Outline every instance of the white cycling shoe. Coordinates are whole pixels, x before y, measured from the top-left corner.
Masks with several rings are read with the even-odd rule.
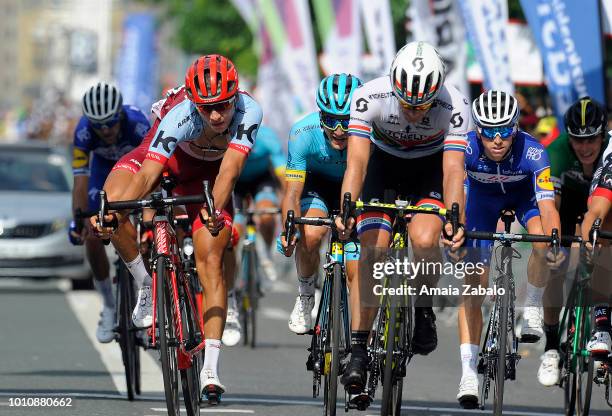
[[[467,375],[462,377],[459,386],[457,398],[462,408],[469,409],[474,409],[478,407],[479,397],[479,383],[477,375]]]
[[[560,376],[559,361],[560,363],[560,356],[557,350],[552,350],[552,349],[545,352],[540,358],[541,362],[540,366],[538,370],[537,376],[539,383],[543,385],[549,387],[554,385],[558,383]]]
[[[311,313],[314,307],[314,296],[299,295],[296,299],[296,301],[288,323],[289,329],[293,332],[300,335],[308,333],[312,326],[312,318]]]
[[[152,325],[153,315],[152,309],[153,309],[152,295],[152,291],[151,286],[142,286],[138,292],[138,296],[135,307],[132,313],[132,320],[135,326],[139,328],[144,328],[148,327]]]
[[[270,259],[262,256],[259,260],[260,264],[261,267],[265,275],[270,282],[274,282],[278,280],[278,276],[274,262]]]
[[[222,336],[222,343],[227,346],[235,346],[240,342],[241,338],[241,332],[242,330],[239,317],[239,313],[234,296],[228,299],[228,304],[227,315],[224,330]]]
[[[611,351],[612,347],[612,340],[609,331],[599,331],[594,333],[592,337],[587,344],[587,349],[591,354],[596,355],[609,355]]]
[[[101,343],[108,343],[115,339],[115,334],[113,330],[115,322],[115,309],[104,306],[100,314],[100,319],[97,326],[96,332],[96,336],[97,340]]]
[[[541,307],[529,306],[524,308],[522,325],[521,330],[521,342],[526,343],[534,343],[539,341],[543,336],[543,317]]]

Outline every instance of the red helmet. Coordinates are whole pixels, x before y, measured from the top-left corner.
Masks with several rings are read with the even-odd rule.
[[[194,104],[207,104],[219,102],[227,100],[233,97],[236,93],[238,89],[238,73],[232,61],[223,56],[215,54],[200,56],[189,68],[185,77],[185,84],[188,97]]]

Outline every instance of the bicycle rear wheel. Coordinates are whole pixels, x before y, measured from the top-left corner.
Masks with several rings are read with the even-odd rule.
[[[509,289],[508,275],[503,275],[501,279],[501,285],[504,289],[504,295],[498,297],[495,302],[499,302],[498,313],[499,313],[498,320],[497,336],[498,340],[497,345],[497,361],[495,369],[494,400],[494,416],[502,415],[503,410],[504,388],[506,373],[506,360],[509,353],[508,336],[508,330],[509,326],[508,322],[509,310],[509,297],[512,296]]]
[[[582,352],[586,350],[586,338],[584,335],[590,332],[586,325],[590,317],[590,313],[589,308],[583,307],[581,317],[580,330],[578,346],[579,346],[578,353],[577,362],[574,375],[575,380],[574,384],[575,388],[575,408],[577,416],[587,416],[589,415],[592,390],[594,365],[592,356],[583,356]]]
[[[175,330],[172,307],[172,298],[170,292],[170,274],[166,266],[164,256],[157,259],[156,272],[156,301],[157,323],[159,331],[159,337],[160,355],[166,402],[168,415],[173,416],[180,416],[180,410],[178,384],[178,376],[177,347]]]
[[[184,401],[186,410],[188,416],[200,416],[200,394],[199,367],[198,358],[200,354],[199,352],[192,357],[192,365],[186,369],[180,370],[181,381]],[[181,314],[184,338],[187,344],[187,350],[197,345],[197,311],[194,311],[187,295],[186,291],[191,290],[188,282],[182,292],[183,292],[180,300],[181,306]],[[186,281],[189,282],[189,277],[186,275]]]
[[[326,400],[325,407],[325,416],[336,416],[337,393],[339,366],[339,353],[341,330],[343,319],[341,312],[342,278],[342,268],[340,264],[336,263],[333,268],[333,272],[331,308],[329,318],[329,323],[330,341],[325,353],[326,361],[329,353],[329,367],[325,377],[325,396]]]
[[[126,268],[121,260],[117,268],[118,290],[117,296],[118,300],[119,319],[118,320],[119,340],[125,372],[127,397],[130,401],[134,400],[136,394],[140,394],[140,372],[139,351],[135,334],[132,323],[131,315],[135,300],[135,295],[130,273]]]

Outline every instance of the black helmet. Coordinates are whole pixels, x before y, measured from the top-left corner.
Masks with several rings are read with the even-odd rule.
[[[568,109],[564,116],[564,122],[567,133],[573,137],[578,138],[589,138],[597,135],[603,133],[607,123],[607,115],[602,105],[586,96],[573,103]]]

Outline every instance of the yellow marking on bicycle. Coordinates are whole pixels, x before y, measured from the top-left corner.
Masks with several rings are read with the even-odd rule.
[[[341,243],[335,242],[336,243],[332,243],[332,247],[331,249],[332,255],[342,255],[343,253],[343,247]]]
[[[326,353],[325,354],[324,371],[324,375],[328,375],[330,371],[332,354],[330,353],[332,352],[328,352]]]
[[[251,308],[250,304],[250,300],[248,296],[244,296],[243,299],[243,307],[245,310],[249,310]]]
[[[404,206],[399,206],[395,204],[381,203],[365,203],[362,201],[355,201],[355,209],[363,209],[364,207],[371,208],[378,208],[409,211],[413,213],[435,213],[443,216],[447,216],[447,209],[445,208],[429,207],[408,205]]]
[[[255,235],[256,231],[256,227],[253,225],[247,225],[247,234],[250,235]]]

